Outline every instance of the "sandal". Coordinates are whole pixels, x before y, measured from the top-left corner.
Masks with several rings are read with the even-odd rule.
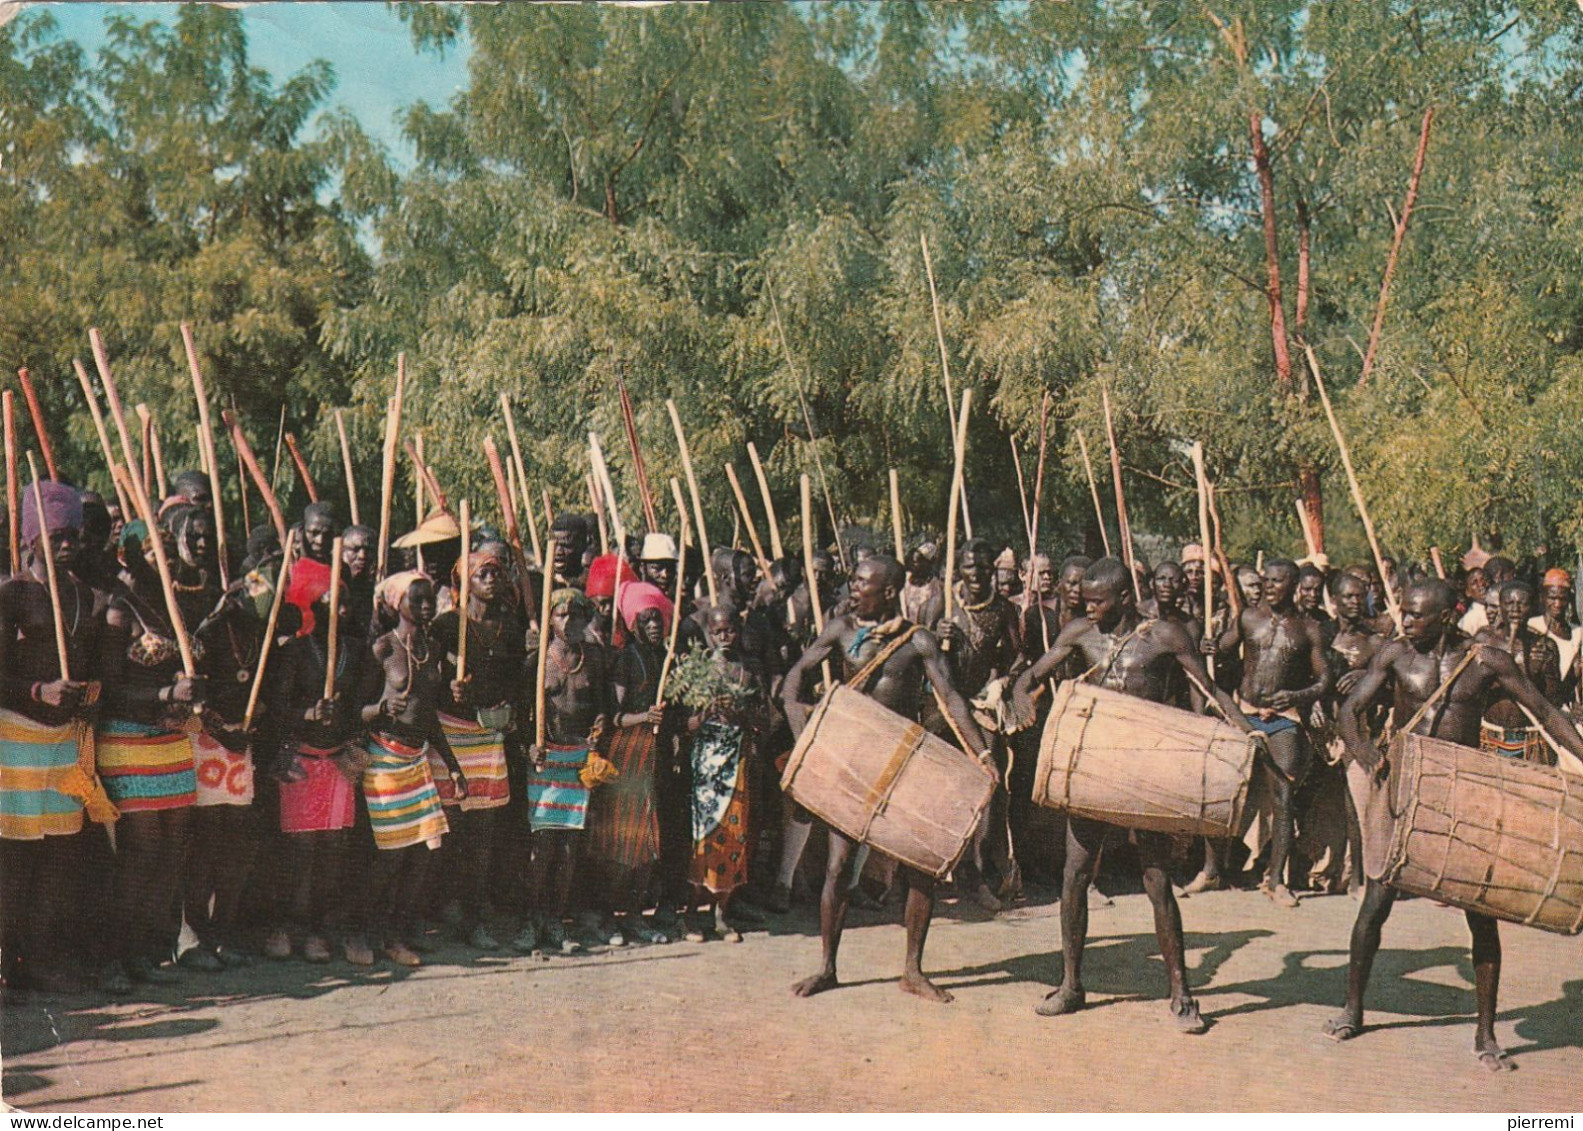
[[[1510,1061],[1505,1050],[1498,1048],[1481,1050],[1475,1049],[1473,1053],[1476,1060],[1490,1072],[1499,1074],[1515,1071],[1517,1066]]]
[[[1361,1021],[1355,1021],[1344,1015],[1332,1019],[1326,1022],[1321,1029],[1322,1034],[1330,1040],[1340,1043],[1350,1040],[1360,1035],[1363,1031],[1364,1027]]]

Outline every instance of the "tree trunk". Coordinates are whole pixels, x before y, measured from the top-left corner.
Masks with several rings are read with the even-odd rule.
[[[1262,114],[1255,108],[1250,113],[1250,134],[1255,168],[1260,188],[1267,271],[1266,295],[1270,318],[1273,349],[1277,375],[1285,391],[1293,391],[1293,376],[1282,297],[1273,179],[1268,152],[1262,133]]]

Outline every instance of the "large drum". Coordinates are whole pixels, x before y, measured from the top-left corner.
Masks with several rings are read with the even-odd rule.
[[[1499,756],[1430,737],[1397,734],[1390,749],[1391,809],[1395,822],[1382,880],[1401,890],[1490,916],[1567,935],[1583,930],[1583,780],[1551,767]]]
[[[1223,838],[1239,834],[1259,740],[1224,722],[1093,685],[1068,680],[1058,687],[1042,737],[1033,788],[1033,800],[1041,805],[1125,828]]]
[[[838,831],[919,871],[942,879],[958,862],[988,808],[996,784],[988,771],[974,758],[852,688],[837,685],[816,706],[789,759],[781,783],[784,792]]]

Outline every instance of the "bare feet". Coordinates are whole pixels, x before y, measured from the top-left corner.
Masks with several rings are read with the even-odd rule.
[[[926,1000],[942,1004],[949,1003],[954,1000],[953,994],[934,985],[923,973],[904,973],[897,984],[902,991]]]
[[[1077,1012],[1086,1006],[1086,995],[1081,987],[1070,988],[1064,984],[1047,994],[1035,1008],[1036,1015],[1045,1016],[1057,1016]]]
[[[1225,885],[1224,880],[1218,875],[1211,875],[1201,870],[1182,890],[1184,895],[1188,895],[1221,890]]]
[[[795,996],[806,998],[836,988],[839,984],[835,971],[821,971],[820,973],[795,983],[792,989]]]
[[[1261,889],[1268,898],[1279,907],[1288,908],[1295,908],[1300,906],[1300,901],[1285,884],[1261,885]]]
[[[1173,1021],[1180,1032],[1191,1035],[1202,1034],[1208,1030],[1208,1024],[1202,1016],[1196,1001],[1189,999],[1171,1002],[1170,1010]]]
[[[1517,1066],[1509,1060],[1504,1050],[1492,1040],[1487,1042],[1479,1041],[1475,1043],[1474,1054],[1482,1067],[1493,1073],[1503,1073],[1515,1071]]]
[[[1323,1035],[1338,1043],[1352,1039],[1363,1032],[1363,1025],[1361,1015],[1357,1015],[1347,1010],[1343,1011],[1322,1026]]]

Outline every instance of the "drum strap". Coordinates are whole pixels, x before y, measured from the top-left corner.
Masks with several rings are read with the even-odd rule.
[[[914,723],[908,727],[898,742],[882,771],[868,791],[865,800],[866,815],[857,839],[861,843],[866,843],[873,823],[885,808],[901,774],[924,739],[925,731],[921,725]]]
[[[1097,662],[1078,677],[1078,682],[1087,682],[1090,676],[1103,667],[1107,676],[1121,655],[1126,645],[1155,622],[1154,618],[1143,620],[1130,632],[1120,640],[1105,658]]]
[[[884,664],[902,647],[906,644],[919,629],[919,625],[910,625],[886,644],[845,684],[854,690],[862,692],[867,684]]]
[[[1430,709],[1436,705],[1475,658],[1480,645],[1475,643],[1470,645],[1463,658],[1449,676],[1419,708],[1399,732],[1410,734]]]

